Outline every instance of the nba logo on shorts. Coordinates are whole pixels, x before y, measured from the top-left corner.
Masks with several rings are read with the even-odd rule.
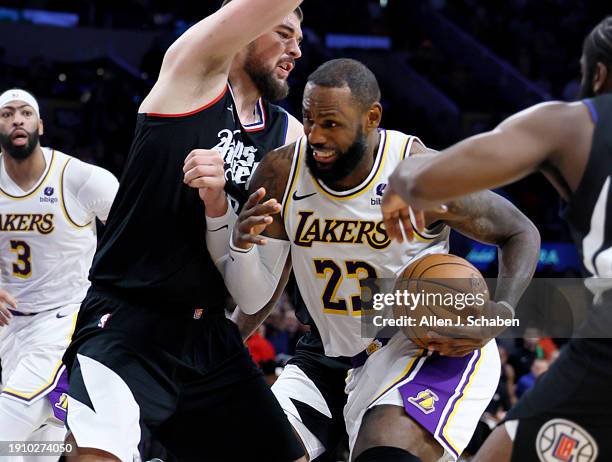
[[[552,419],[542,426],[536,438],[536,448],[540,461],[545,462],[596,462],[598,454],[598,448],[597,444],[591,435],[583,428],[574,422],[564,419]]]
[[[435,393],[428,389],[426,390],[419,392],[416,397],[409,397],[408,400],[409,402],[421,410],[424,414],[429,414],[435,411],[435,403],[440,399]]]
[[[98,327],[103,328],[105,327],[107,323],[109,318],[110,318],[111,314],[107,313],[101,317],[99,323],[98,322]]]
[[[53,195],[54,191],[54,188],[52,187],[45,187],[44,191],[44,195],[49,197]]]

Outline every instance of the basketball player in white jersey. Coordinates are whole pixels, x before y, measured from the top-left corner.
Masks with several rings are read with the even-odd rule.
[[[0,440],[25,441],[44,425],[48,425],[44,436],[37,434],[36,440],[63,440],[67,382],[61,358],[71,338],[77,315],[77,309],[89,286],[87,275],[96,246],[96,218],[105,221],[119,184],[111,173],[50,148],[42,147],[38,138],[44,133],[37,100],[29,93],[20,89],[11,89],[0,95],[0,271],[2,289],[0,293],[0,359],[2,366],[0,385]]]
[[[399,243],[390,241],[382,224],[379,205],[389,175],[404,157],[427,150],[417,138],[394,131],[378,129],[382,112],[379,87],[373,74],[358,61],[344,59],[327,62],[309,77],[303,100],[305,137],[266,156],[251,181],[252,194],[234,228],[229,258],[209,246],[236,302],[245,313],[254,314],[283,287],[288,271],[293,267],[300,291],[320,333],[328,357],[351,357],[355,368],[347,385],[348,401],[344,412],[353,460],[361,461],[385,460],[414,461],[456,460],[467,444],[480,417],[495,390],[499,376],[499,359],[494,340],[453,339],[435,346],[444,356],[421,350],[399,332],[388,341],[362,337],[360,278],[394,278],[413,259],[432,252],[447,252],[449,225],[470,236],[501,246],[501,272],[506,282],[498,287],[496,298],[514,305],[524,290],[525,281],[511,276],[532,274],[537,262],[539,239],[534,226],[507,201],[489,192],[451,205],[443,223],[429,215],[430,227],[419,235],[419,241]],[[320,391],[308,386],[308,380],[293,369],[291,377],[280,377],[274,391],[307,449],[313,435],[300,419],[294,401],[306,402],[326,414]],[[424,394],[438,404],[425,406]],[[267,202],[256,206],[266,193]]]

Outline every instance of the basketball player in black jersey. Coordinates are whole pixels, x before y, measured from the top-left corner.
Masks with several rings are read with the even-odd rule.
[[[400,239],[400,221],[410,234],[410,223],[404,219],[408,205],[420,216],[416,227],[422,226],[422,211],[436,208],[448,200],[480,190],[505,185],[538,170],[550,181],[566,204],[562,214],[570,227],[588,275],[586,285],[597,295],[587,321],[589,338],[573,338],[548,371],[508,414],[504,424],[496,428],[474,460],[481,462],[573,461],[578,462],[611,461],[612,457],[612,343],[610,336],[612,305],[612,234],[610,185],[612,173],[612,37],[612,17],[606,17],[585,39],[581,61],[582,79],[581,101],[574,103],[545,103],[532,107],[509,118],[492,131],[470,138],[451,147],[431,159],[410,159],[398,167],[392,176],[382,208],[387,229]]]
[[[287,95],[287,78],[300,54],[302,12],[298,0],[226,0],[220,10],[191,27],[166,51],[157,83],[140,106],[134,139],[117,194],[90,273],[92,287],[82,305],[73,342],[64,359],[71,373],[67,423],[78,446],[78,458],[89,461],[136,460],[143,429],[151,433],[180,461],[293,461],[304,455],[285,416],[244,347],[237,327],[225,317],[226,288],[208,253],[206,215],[212,220],[233,213],[227,198],[240,202],[249,176],[263,154],[294,139],[302,132],[300,123],[278,107],[267,102]],[[195,167],[199,192],[187,186]],[[194,160],[205,161],[192,168]]]

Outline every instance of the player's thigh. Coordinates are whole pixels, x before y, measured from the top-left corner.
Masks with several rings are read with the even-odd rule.
[[[139,453],[137,449],[141,439],[141,425],[152,427],[159,425],[174,412],[176,404],[176,393],[171,379],[155,363],[152,358],[132,346],[120,335],[109,331],[91,338],[80,345],[71,368],[68,403],[67,424],[79,448],[86,448],[108,452],[122,460],[130,460]]]
[[[495,391],[499,376],[499,356],[495,343],[491,342],[483,348],[461,358],[442,357],[436,354],[431,354],[418,348],[399,333],[385,346],[371,355],[363,366],[352,373],[347,386],[349,394],[345,415],[351,450],[353,449],[362,426],[362,421],[368,410],[377,406],[390,405],[398,408],[395,412],[402,412],[429,432],[451,458],[456,460],[469,442],[481,416]]]
[[[299,459],[304,453],[284,413],[262,376],[255,376],[236,383],[223,386],[213,390],[209,387],[203,392],[192,386],[189,392],[181,397],[179,408],[175,415],[161,426],[156,434],[160,441],[174,456],[183,461],[195,461],[228,462],[250,460],[264,460],[272,462],[289,462]]]

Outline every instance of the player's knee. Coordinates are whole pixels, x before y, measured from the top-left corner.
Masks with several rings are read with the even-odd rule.
[[[361,453],[353,462],[386,462],[390,461],[403,462],[421,462],[421,459],[420,459],[401,448],[386,446],[376,446],[368,449]]]
[[[391,405],[381,405],[371,409],[365,414],[353,451],[355,455],[359,456],[374,448],[381,447],[390,447],[400,449],[409,454],[414,454],[415,460],[436,461],[443,455],[444,451],[431,434],[409,417],[403,407]]]

